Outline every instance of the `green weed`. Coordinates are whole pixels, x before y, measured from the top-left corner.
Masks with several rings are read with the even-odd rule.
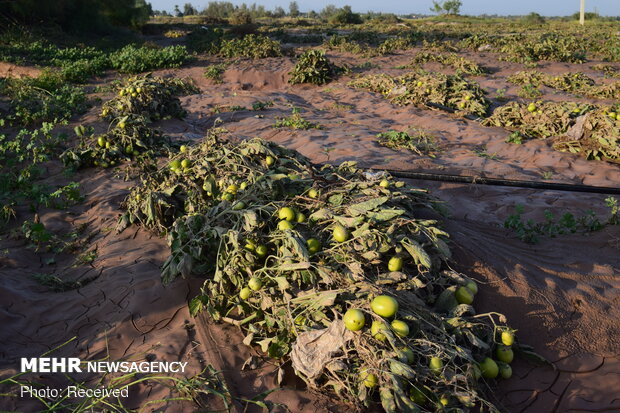
[[[314,123],[310,122],[302,117],[298,108],[293,108],[292,113],[290,116],[283,118],[276,118],[276,122],[274,127],[279,128],[287,128],[299,130],[320,129],[321,127],[318,123]]]

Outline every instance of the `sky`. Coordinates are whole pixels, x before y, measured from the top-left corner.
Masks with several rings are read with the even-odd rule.
[[[547,16],[564,16],[572,14],[579,10],[579,0],[522,0],[518,1],[510,0],[462,0],[463,5],[461,10],[462,14],[474,15],[485,14],[514,15],[522,15],[534,12]],[[340,7],[347,4],[351,5],[354,11],[361,12],[372,11],[402,14],[431,14],[429,10],[432,4],[432,0],[412,0],[408,1],[388,0],[379,1],[373,0],[352,0],[346,1],[328,0],[324,1],[296,0],[302,12],[312,10],[318,11],[330,3]],[[586,0],[586,11],[598,11],[601,15],[612,16],[620,16],[620,0]],[[190,2],[200,11],[208,4],[208,0],[146,0],[151,2],[154,9],[172,11],[176,3],[182,8],[184,3]],[[288,11],[289,0],[264,0],[255,2],[272,10],[277,6],[281,6]],[[244,1],[231,0],[235,4],[240,4]],[[245,2],[251,4],[255,0],[246,0]]]

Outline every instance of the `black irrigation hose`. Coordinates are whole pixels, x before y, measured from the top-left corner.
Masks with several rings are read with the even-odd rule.
[[[591,193],[620,195],[620,188],[604,187],[593,186],[577,184],[569,184],[531,181],[501,179],[447,174],[440,174],[393,170],[384,170],[394,177],[412,179],[459,183],[498,186],[517,187],[524,188],[548,190]]]

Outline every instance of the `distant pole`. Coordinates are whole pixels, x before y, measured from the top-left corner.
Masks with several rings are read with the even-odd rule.
[[[580,11],[580,24],[583,26],[585,23],[585,0],[581,0]]]

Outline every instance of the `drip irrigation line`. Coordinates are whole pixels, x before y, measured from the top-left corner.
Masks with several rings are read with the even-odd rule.
[[[462,175],[440,174],[418,172],[395,170],[384,170],[394,177],[412,179],[459,183],[482,185],[513,187],[535,189],[574,192],[595,193],[603,194],[620,195],[620,188],[594,186],[578,184],[571,184],[531,181],[479,177]]]

